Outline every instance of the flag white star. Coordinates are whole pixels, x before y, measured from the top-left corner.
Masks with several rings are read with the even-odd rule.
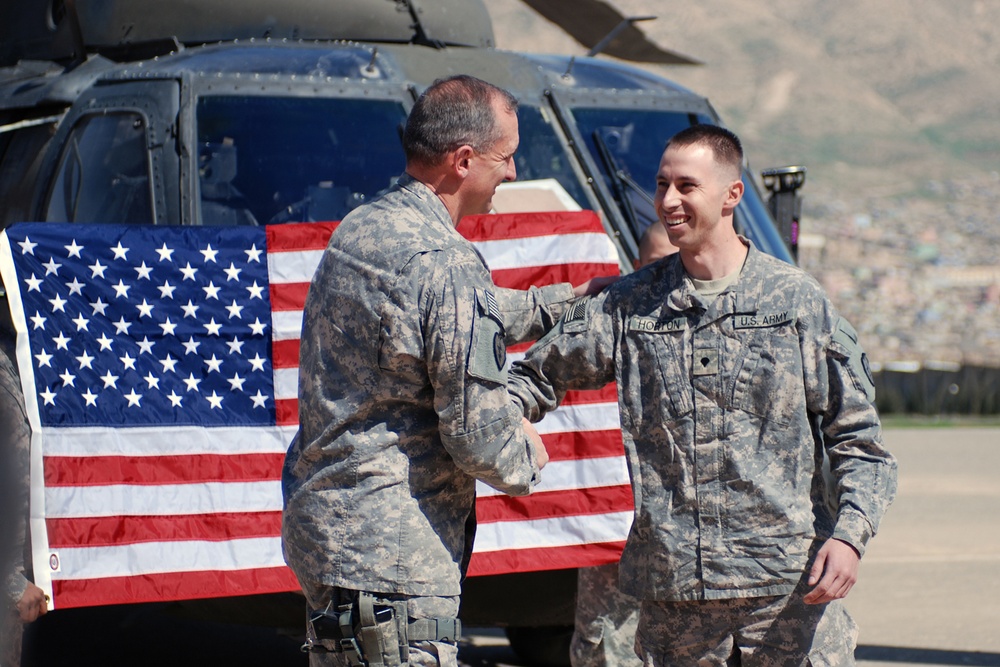
[[[39,394],[43,399],[45,405],[54,405],[55,403],[54,399],[56,395],[51,389],[47,387],[45,391]]]
[[[185,348],[185,355],[190,354],[196,354],[197,350],[201,343],[195,340],[193,336],[192,335],[187,342],[182,343]]]
[[[217,394],[213,389],[212,395],[204,398],[209,402],[212,409],[221,409],[223,397],[217,395]]]
[[[163,322],[159,324],[164,336],[174,335],[177,325],[172,322],[169,317]]]
[[[29,254],[34,255],[33,249],[39,244],[31,242],[29,238],[25,237],[24,241],[18,242],[18,244],[22,249],[22,255]]]
[[[144,261],[142,261],[141,265],[134,268],[137,273],[137,280],[146,279],[148,280],[151,273],[152,269],[151,267],[147,267]]]
[[[98,313],[104,317],[106,309],[110,305],[106,303],[99,297],[96,302],[93,302],[90,304],[93,310],[93,314],[97,315]]]
[[[195,275],[197,272],[199,270],[191,266],[189,261],[186,266],[179,269],[184,276],[183,280],[195,280]]]
[[[80,252],[83,248],[83,246],[78,246],[74,238],[70,245],[63,246],[68,252],[67,258],[71,258],[74,257],[81,258]]]
[[[234,263],[231,262],[229,268],[223,270],[227,276],[227,281],[239,281],[239,275],[242,270],[235,267]]]
[[[76,376],[68,372],[68,370],[59,376],[62,379],[64,386],[74,386],[75,378]]]
[[[254,404],[255,409],[257,407],[263,408],[266,407],[267,396],[262,394],[258,388],[256,395],[250,397]]]
[[[32,274],[31,278],[25,278],[24,281],[28,286],[28,291],[36,291],[40,292],[40,286],[43,281]]]
[[[58,275],[58,270],[63,266],[60,264],[55,262],[54,258],[50,258],[48,262],[41,265],[46,267],[46,275]]]
[[[211,318],[210,322],[206,323],[203,325],[207,331],[207,335],[213,335],[218,336],[220,332],[222,325],[215,322],[214,318]]]
[[[123,365],[126,370],[130,369],[135,371],[135,359],[133,358],[126,352],[124,356],[120,357],[119,358]]]
[[[167,247],[167,246],[164,242],[161,248],[157,249],[156,251],[159,256],[159,261],[172,261],[172,254],[174,250]]]
[[[89,319],[83,317],[82,312],[78,317],[72,320],[77,326],[77,331],[84,331],[88,330],[89,323]]]
[[[140,350],[140,354],[152,354],[152,350],[154,343],[148,340],[148,336],[144,336],[143,341],[137,341],[137,344]]]
[[[128,401],[128,406],[132,406],[141,407],[140,403],[142,396],[136,393],[133,387],[128,394],[122,394]]]
[[[49,354],[43,349],[38,353],[34,355],[38,362],[39,367],[52,367],[50,362],[53,357],[54,356]]]
[[[47,318],[41,316],[39,311],[36,310],[36,315],[30,318],[34,325],[34,329],[40,329],[44,330],[44,326]]]
[[[104,271],[106,270],[107,266],[101,264],[98,258],[94,264],[88,266],[92,272],[92,278],[96,278],[99,277],[104,278]]]
[[[105,375],[100,378],[104,383],[104,388],[113,388],[117,389],[116,383],[119,378],[119,376],[111,374],[108,370]]]
[[[101,351],[107,350],[111,351],[113,340],[108,338],[106,334],[102,333],[101,337],[96,340],[99,342],[101,347]]]
[[[117,285],[114,285],[113,288],[116,293],[116,298],[127,298],[130,286],[124,284],[123,280],[120,279]]]
[[[233,340],[227,343],[231,354],[237,354],[241,353],[244,342],[239,340],[236,336]]]
[[[196,318],[196,313],[199,308],[199,306],[193,304],[191,300],[189,300],[186,306],[182,306],[182,310],[184,311],[184,316],[185,318],[189,317]]]
[[[259,258],[263,251],[257,249],[255,244],[253,244],[250,249],[244,251],[248,256],[248,262],[259,262]]]
[[[142,303],[136,306],[139,312],[139,317],[151,317],[151,313],[154,306],[148,303],[146,299],[143,299]]]
[[[255,298],[262,299],[264,287],[258,285],[255,280],[252,285],[246,287],[250,294],[251,299]]]
[[[82,295],[82,289],[84,286],[75,276],[71,283],[66,283],[70,295],[77,294]]]
[[[121,317],[118,322],[111,323],[115,326],[117,334],[128,334],[128,331],[131,326],[131,323],[124,320],[124,317]]]
[[[114,254],[116,259],[126,259],[126,254],[130,249],[122,246],[120,240],[116,247],[109,248]]]
[[[256,318],[254,323],[249,325],[252,332],[256,335],[263,335],[265,329],[267,325],[261,322],[260,322],[259,318]]]
[[[202,288],[206,294],[206,299],[218,299],[218,293],[221,288],[214,286],[214,282],[210,281],[208,285]]]
[[[260,357],[259,353],[256,353],[254,358],[248,360],[252,367],[256,371],[263,371],[266,358]]]
[[[233,391],[243,391],[243,384],[247,381],[236,373],[235,372],[233,377],[228,379],[228,383],[229,382]]]
[[[229,319],[235,318],[242,319],[241,316],[242,310],[244,309],[241,305],[240,307],[234,299],[229,307],[228,305],[226,308],[229,313]]]
[[[79,356],[75,357],[78,362],[81,369],[86,368],[92,369],[92,363],[95,357],[91,356],[84,350],[83,354]]]
[[[164,374],[168,371],[175,372],[175,368],[178,362],[178,361],[168,354],[166,357],[158,362],[162,365]]]
[[[161,294],[161,298],[165,299],[173,297],[173,293],[177,288],[171,285],[170,285],[169,281],[164,281],[163,285],[157,288]]]
[[[220,360],[213,354],[211,358],[205,360],[205,363],[208,368],[208,373],[215,372],[220,372],[222,360]]]
[[[87,406],[96,406],[96,401],[98,396],[95,394],[88,388],[86,392],[81,395],[85,400]]]
[[[177,395],[172,389],[170,393],[167,397],[170,401],[173,407],[181,407],[182,403],[182,396]]]
[[[48,300],[52,305],[53,312],[58,311],[65,312],[64,307],[67,301],[63,299],[57,294],[55,298]]]
[[[191,372],[188,378],[182,380],[187,386],[187,391],[197,391],[199,385],[201,380],[197,378]]]
[[[205,263],[212,262],[216,262],[216,258],[218,251],[212,248],[211,244],[208,244],[204,250],[198,251],[203,254]]]
[[[158,389],[159,379],[150,373],[146,373],[148,374],[144,378],[148,385],[148,388],[152,389],[157,387]]]
[[[67,337],[60,331],[59,335],[52,340],[56,343],[57,349],[63,349],[68,350],[68,343],[72,340]]]

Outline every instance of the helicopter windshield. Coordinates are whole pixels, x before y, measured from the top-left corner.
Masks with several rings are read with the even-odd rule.
[[[346,213],[384,189],[403,171],[405,161],[399,136],[407,115],[402,103],[394,100],[247,96],[208,96],[200,98],[197,106],[200,196],[202,224],[218,225],[340,220]],[[389,138],[373,142],[372,137]]]
[[[655,191],[655,175],[666,141],[677,132],[695,123],[715,123],[706,116],[657,110],[616,108],[577,108],[570,110],[590,153],[601,171],[606,183],[623,210],[637,240],[649,225],[658,220],[651,200]],[[737,230],[752,240],[759,249],[790,262],[794,261],[768,216],[767,208],[750,176],[744,172],[745,195],[735,214]]]

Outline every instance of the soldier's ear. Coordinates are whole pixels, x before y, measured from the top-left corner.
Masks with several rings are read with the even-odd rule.
[[[745,188],[744,184],[741,179],[737,179],[729,184],[725,201],[724,202],[724,208],[727,210],[735,209],[736,207],[742,199]]]
[[[468,176],[471,169],[472,160],[475,155],[475,151],[470,145],[464,145],[449,154],[449,165],[454,174],[463,179]]]

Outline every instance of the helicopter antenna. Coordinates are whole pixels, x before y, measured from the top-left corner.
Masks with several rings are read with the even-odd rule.
[[[571,56],[566,70],[563,74],[561,78],[564,79],[570,79],[572,70],[575,64],[575,56]]]
[[[643,21],[655,20],[657,16],[634,16],[625,18],[601,40],[590,49],[586,55],[589,57],[593,57],[602,52],[621,32],[630,27],[635,23]]]
[[[73,44],[74,58],[69,68],[75,67],[86,60],[86,46],[76,6],[76,0],[64,0],[64,4],[66,15],[70,25]]]

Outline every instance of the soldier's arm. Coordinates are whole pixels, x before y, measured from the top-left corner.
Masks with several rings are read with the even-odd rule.
[[[552,328],[577,298],[597,294],[607,286],[617,280],[619,276],[602,276],[593,278],[575,287],[562,283],[541,287],[532,287],[527,290],[496,288],[497,299],[506,324],[506,343],[510,345],[536,339]]]
[[[419,302],[423,320],[425,354],[442,443],[459,467],[472,476],[505,493],[518,496],[528,493],[539,478],[539,452],[522,425],[522,419],[506,389],[506,351],[503,321],[491,283],[479,263],[434,254],[419,259],[422,274],[431,278],[424,281]]]

